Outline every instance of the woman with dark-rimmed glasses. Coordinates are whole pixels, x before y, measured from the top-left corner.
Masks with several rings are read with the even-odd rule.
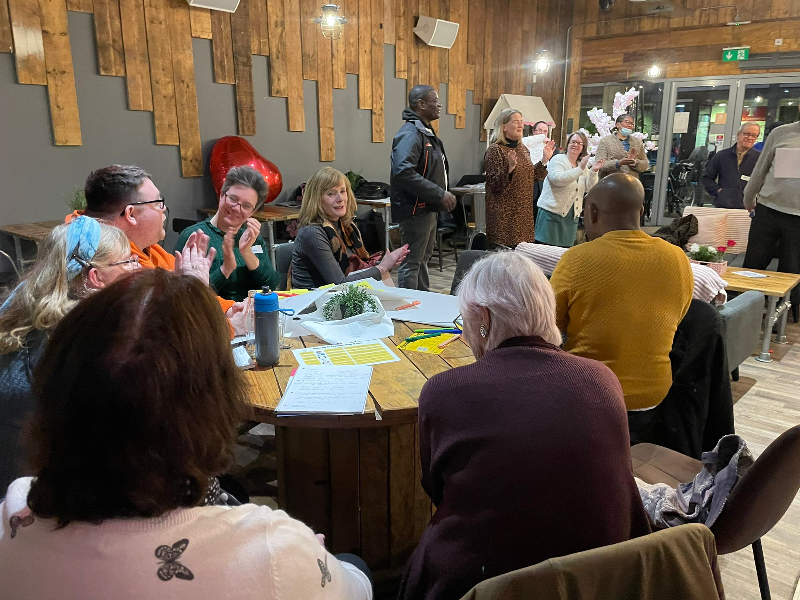
[[[246,299],[249,290],[265,287],[276,289],[280,279],[271,262],[267,246],[260,234],[261,225],[252,215],[263,205],[268,193],[268,186],[262,174],[247,165],[230,168],[221,188],[217,213],[204,221],[182,230],[174,250],[182,250],[193,232],[200,231],[209,237],[208,248],[217,250],[209,272],[209,284],[220,297],[238,302]]]

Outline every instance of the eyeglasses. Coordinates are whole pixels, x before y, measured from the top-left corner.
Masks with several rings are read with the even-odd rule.
[[[515,125],[523,125],[525,121],[521,120],[512,120],[509,122]]]
[[[634,126],[634,122],[632,121],[624,121],[620,122],[620,124],[626,127],[632,127]]]
[[[132,202],[125,205],[125,209],[129,206],[143,205],[150,204],[157,204],[156,209],[163,211],[166,207],[164,197],[160,195],[160,197],[154,200],[148,201],[144,201]],[[125,210],[123,208],[119,216],[125,216]]]
[[[584,145],[582,141],[574,140],[572,141],[570,141],[569,144],[571,146],[578,146],[583,147]]]
[[[224,195],[228,204],[233,207],[233,206],[237,206],[245,212],[249,212],[253,211],[255,207],[253,205],[246,203],[242,203],[237,197],[229,195],[227,192],[223,192]]]
[[[128,259],[108,264],[108,267],[121,266],[128,270],[134,270],[139,268],[139,255],[133,255]]]
[[[756,139],[759,137],[759,134],[745,133],[743,131],[740,135],[745,138]]]

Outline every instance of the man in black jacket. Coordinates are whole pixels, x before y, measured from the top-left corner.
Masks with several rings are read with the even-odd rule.
[[[702,179],[704,186],[713,199],[714,206],[718,208],[727,208],[744,209],[743,193],[759,157],[760,152],[752,148],[760,134],[760,125],[752,122],[746,122],[740,128],[737,134],[737,142],[734,146],[718,152],[709,161]]]
[[[409,94],[409,107],[403,111],[404,124],[394,137],[391,158],[391,201],[393,218],[399,225],[401,244],[409,244],[409,254],[398,270],[398,287],[429,291],[429,281],[427,264],[433,253],[436,236],[438,212],[442,210],[450,211],[457,205],[454,195],[448,191],[448,165],[443,145],[430,126],[430,122],[439,118],[441,106],[437,93],[431,86],[419,86],[413,88]]]

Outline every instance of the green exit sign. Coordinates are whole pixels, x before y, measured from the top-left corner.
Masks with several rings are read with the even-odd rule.
[[[736,48],[727,48],[723,49],[722,58],[723,62],[741,61],[745,61],[749,60],[749,55],[750,47],[738,47]]]

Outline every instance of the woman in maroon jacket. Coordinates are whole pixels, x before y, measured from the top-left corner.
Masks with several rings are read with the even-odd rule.
[[[555,557],[627,540],[650,532],[632,472],[626,411],[621,386],[611,370],[597,361],[574,356],[559,349],[561,338],[555,322],[554,293],[542,272],[530,259],[516,252],[495,253],[475,264],[459,285],[459,306],[464,319],[464,336],[478,361],[432,377],[423,388],[419,401],[419,432],[423,487],[438,508],[406,568],[400,598],[458,599],[480,581]]]

